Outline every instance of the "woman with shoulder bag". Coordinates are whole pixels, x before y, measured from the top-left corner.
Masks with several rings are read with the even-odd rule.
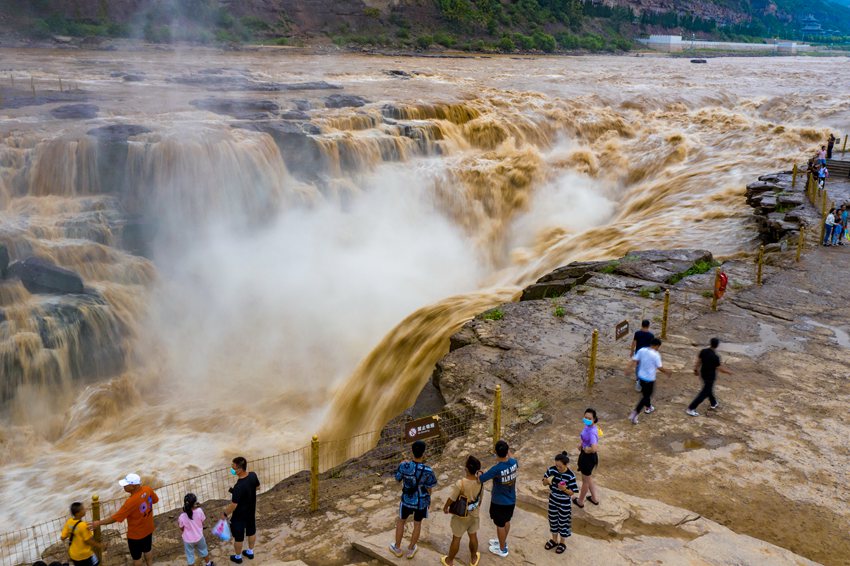
[[[465,465],[465,477],[456,482],[449,497],[444,506],[443,512],[451,515],[451,528],[453,536],[448,555],[441,558],[441,563],[445,566],[453,566],[455,557],[458,553],[462,536],[466,533],[469,538],[469,547],[471,559],[470,566],[478,566],[479,559],[477,531],[479,526],[479,510],[483,489],[477,475],[481,468],[481,462],[471,454],[467,459]]]

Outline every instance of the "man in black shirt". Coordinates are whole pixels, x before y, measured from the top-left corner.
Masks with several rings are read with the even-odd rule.
[[[631,348],[630,359],[634,357],[635,353],[641,349],[650,346],[652,341],[655,337],[653,333],[649,332],[650,322],[649,320],[642,320],[641,329],[635,332]],[[641,392],[641,388],[639,380],[637,376],[637,368],[636,366],[635,377],[635,389]]]
[[[234,554],[230,556],[230,561],[238,564],[242,564],[242,556],[252,561],[254,557],[253,550],[256,538],[256,498],[260,483],[257,475],[253,472],[247,472],[247,460],[242,457],[237,457],[232,460],[230,473],[238,478],[236,484],[229,490],[232,494],[231,503],[225,510],[223,514],[225,520],[230,514],[230,527],[234,542]],[[242,547],[246,534],[248,538],[248,548],[243,552]]]
[[[717,372],[731,375],[730,371],[721,366],[721,361],[719,355],[715,352],[719,345],[719,338],[712,338],[710,341],[710,348],[702,349],[697,358],[694,369],[694,375],[700,375],[703,381],[703,388],[689,406],[685,413],[691,416],[699,416],[695,409],[707,398],[710,402],[710,409],[718,409],[718,404],[713,392],[713,388],[716,378]]]

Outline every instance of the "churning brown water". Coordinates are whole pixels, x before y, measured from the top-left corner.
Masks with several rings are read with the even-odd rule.
[[[0,389],[3,401],[0,453],[5,464],[0,503],[16,525],[63,514],[67,500],[113,489],[115,479],[131,471],[162,482],[224,465],[238,452],[251,459],[301,446],[314,431],[337,438],[377,429],[413,402],[454,333],[466,319],[513,296],[540,275],[571,260],[617,256],[638,248],[699,246],[727,255],[752,248],[752,229],[742,197],[744,184],[761,172],[787,165],[824,137],[828,127],[844,132],[848,123],[850,71],[844,59],[719,59],[698,67],[679,59],[622,57],[441,59],[294,55],[284,51],[225,53],[209,51],[62,52],[16,50],[3,52],[4,119],[0,128],[0,236],[16,260],[36,255],[78,272],[92,291],[81,298],[31,294],[18,282],[0,282]],[[8,108],[28,94],[32,75],[38,95],[56,95],[59,77],[77,89],[65,97],[99,106],[97,117],[71,121],[50,116],[59,103]],[[189,103],[209,98],[272,102],[278,106],[254,106],[235,117],[205,111]],[[360,95],[369,102],[361,108],[325,109],[323,100],[330,94]],[[269,84],[326,81],[344,90],[282,90]],[[128,134],[87,135],[88,131],[115,123],[144,126]],[[267,110],[293,118],[285,125]],[[121,80],[128,71],[141,80]]]

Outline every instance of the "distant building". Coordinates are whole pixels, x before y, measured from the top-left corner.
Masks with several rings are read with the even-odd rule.
[[[801,20],[801,32],[804,37],[809,36],[822,36],[826,33],[819,22],[811,13]]]

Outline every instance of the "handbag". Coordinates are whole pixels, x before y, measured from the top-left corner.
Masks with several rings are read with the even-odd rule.
[[[466,495],[460,494],[457,500],[453,501],[449,507],[449,513],[450,513],[459,517],[464,518],[468,516],[470,511],[477,508],[483,487],[481,485],[478,495],[472,503],[470,504]],[[461,482],[461,493],[463,485]]]

